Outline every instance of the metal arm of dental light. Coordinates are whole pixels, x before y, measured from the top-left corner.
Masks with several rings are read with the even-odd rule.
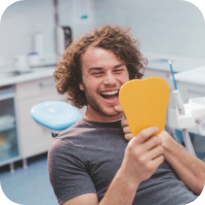
[[[196,127],[197,130],[200,135],[205,136],[205,131],[202,126],[202,119],[205,115],[205,98],[193,98],[189,99],[188,103],[184,105],[179,91],[177,88],[176,82],[175,80],[172,65],[170,60],[169,63],[174,83],[175,87],[175,89],[173,92],[177,113],[177,121],[179,128],[181,128],[184,141],[186,147],[189,152],[195,156],[196,156],[189,134],[187,129],[190,128],[197,126]]]

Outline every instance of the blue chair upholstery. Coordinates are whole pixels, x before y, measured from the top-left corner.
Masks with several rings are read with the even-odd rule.
[[[67,103],[59,101],[46,101],[48,102],[43,102],[36,105],[32,107],[31,112],[31,117],[39,124],[51,130],[51,132],[55,133],[59,133],[61,131],[66,129],[76,123],[81,117],[81,116],[77,109],[71,105]]]

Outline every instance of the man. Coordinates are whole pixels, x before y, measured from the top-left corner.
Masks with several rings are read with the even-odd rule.
[[[138,41],[132,40],[129,29],[109,26],[105,26],[100,28],[95,29],[91,34],[82,36],[65,51],[62,62],[57,65],[54,75],[57,82],[57,88],[59,92],[68,94],[68,98],[74,106],[81,107],[87,104],[87,108],[85,116],[70,128],[62,132],[54,140],[49,150],[48,157],[48,167],[50,180],[59,203],[65,205],[132,205],[144,205],[148,204],[169,205],[186,204],[196,199],[201,192],[203,188],[205,177],[205,166],[203,162],[190,154],[179,144],[173,139],[169,127],[158,136],[153,136],[159,129],[156,127],[150,127],[143,130],[135,137],[131,135],[126,119],[123,119],[123,111],[120,105],[118,97],[118,92],[121,86],[131,79],[137,78],[141,78],[144,65],[146,62],[139,51],[138,46]]]

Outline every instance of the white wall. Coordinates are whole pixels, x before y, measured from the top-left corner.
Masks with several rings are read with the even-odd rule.
[[[20,54],[27,54],[32,51],[32,36],[34,32],[42,31],[44,38],[44,53],[54,52],[54,45],[53,43],[54,39],[53,35],[54,23],[54,18],[53,11],[52,0],[25,0],[23,1],[17,2],[8,7],[2,16],[2,20],[0,26],[0,55],[9,60],[12,60],[15,55]]]
[[[64,25],[69,25],[72,27],[73,31],[73,36],[75,40],[80,34],[92,30],[95,26],[96,19],[95,18],[95,0],[90,0],[91,6],[91,14],[90,21],[87,23],[76,24],[74,20],[73,9],[73,4],[72,0],[63,0],[59,0],[59,12],[60,16],[59,20],[59,24],[63,26]],[[74,1],[76,0],[73,0]]]
[[[44,39],[43,43],[45,55],[51,54],[55,52],[54,35],[55,22],[54,21],[54,11],[53,0],[25,0],[23,1],[17,2],[8,7],[2,16],[2,20],[0,26],[0,56],[3,56],[5,60],[11,63],[15,55],[19,54],[23,54],[27,55],[28,53],[33,51],[32,41],[32,37],[35,32],[42,31]],[[67,25],[72,27],[73,31],[73,37],[75,38],[78,34],[91,29],[95,26],[94,11],[94,0],[91,0],[91,9],[92,19],[90,22],[83,25],[76,25],[73,21],[72,4],[72,0],[59,0],[59,21],[60,25]]]
[[[179,0],[96,0],[96,25],[99,26],[106,24],[118,24],[122,26],[126,25],[130,25],[135,38],[139,38],[142,46],[142,50],[152,52],[189,57],[205,59],[205,26],[203,17],[199,9],[193,5],[191,3]]]
[[[91,0],[91,9],[92,19],[89,23],[78,25],[74,23],[73,15],[72,0],[59,0],[59,19],[60,25],[68,25],[72,27],[74,39],[80,34],[90,30],[97,26],[108,24],[130,25],[131,26],[134,37],[140,39],[143,51],[153,52],[166,54],[205,59],[205,28],[203,16],[197,7],[187,2],[179,0]],[[53,0],[24,0],[13,4],[4,12],[0,26],[0,55],[11,62],[16,54],[26,54],[32,51],[32,37],[35,32],[40,31],[44,34],[44,53],[49,54],[55,52],[54,39],[54,15]]]

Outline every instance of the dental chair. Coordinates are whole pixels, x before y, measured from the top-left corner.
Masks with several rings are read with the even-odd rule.
[[[68,128],[73,125],[80,119],[81,119],[81,115],[76,108],[69,104],[65,102],[59,101],[46,101],[33,106],[30,112],[31,116],[35,122],[41,126],[42,126],[47,129],[51,132],[53,137],[55,137],[62,131]]]

